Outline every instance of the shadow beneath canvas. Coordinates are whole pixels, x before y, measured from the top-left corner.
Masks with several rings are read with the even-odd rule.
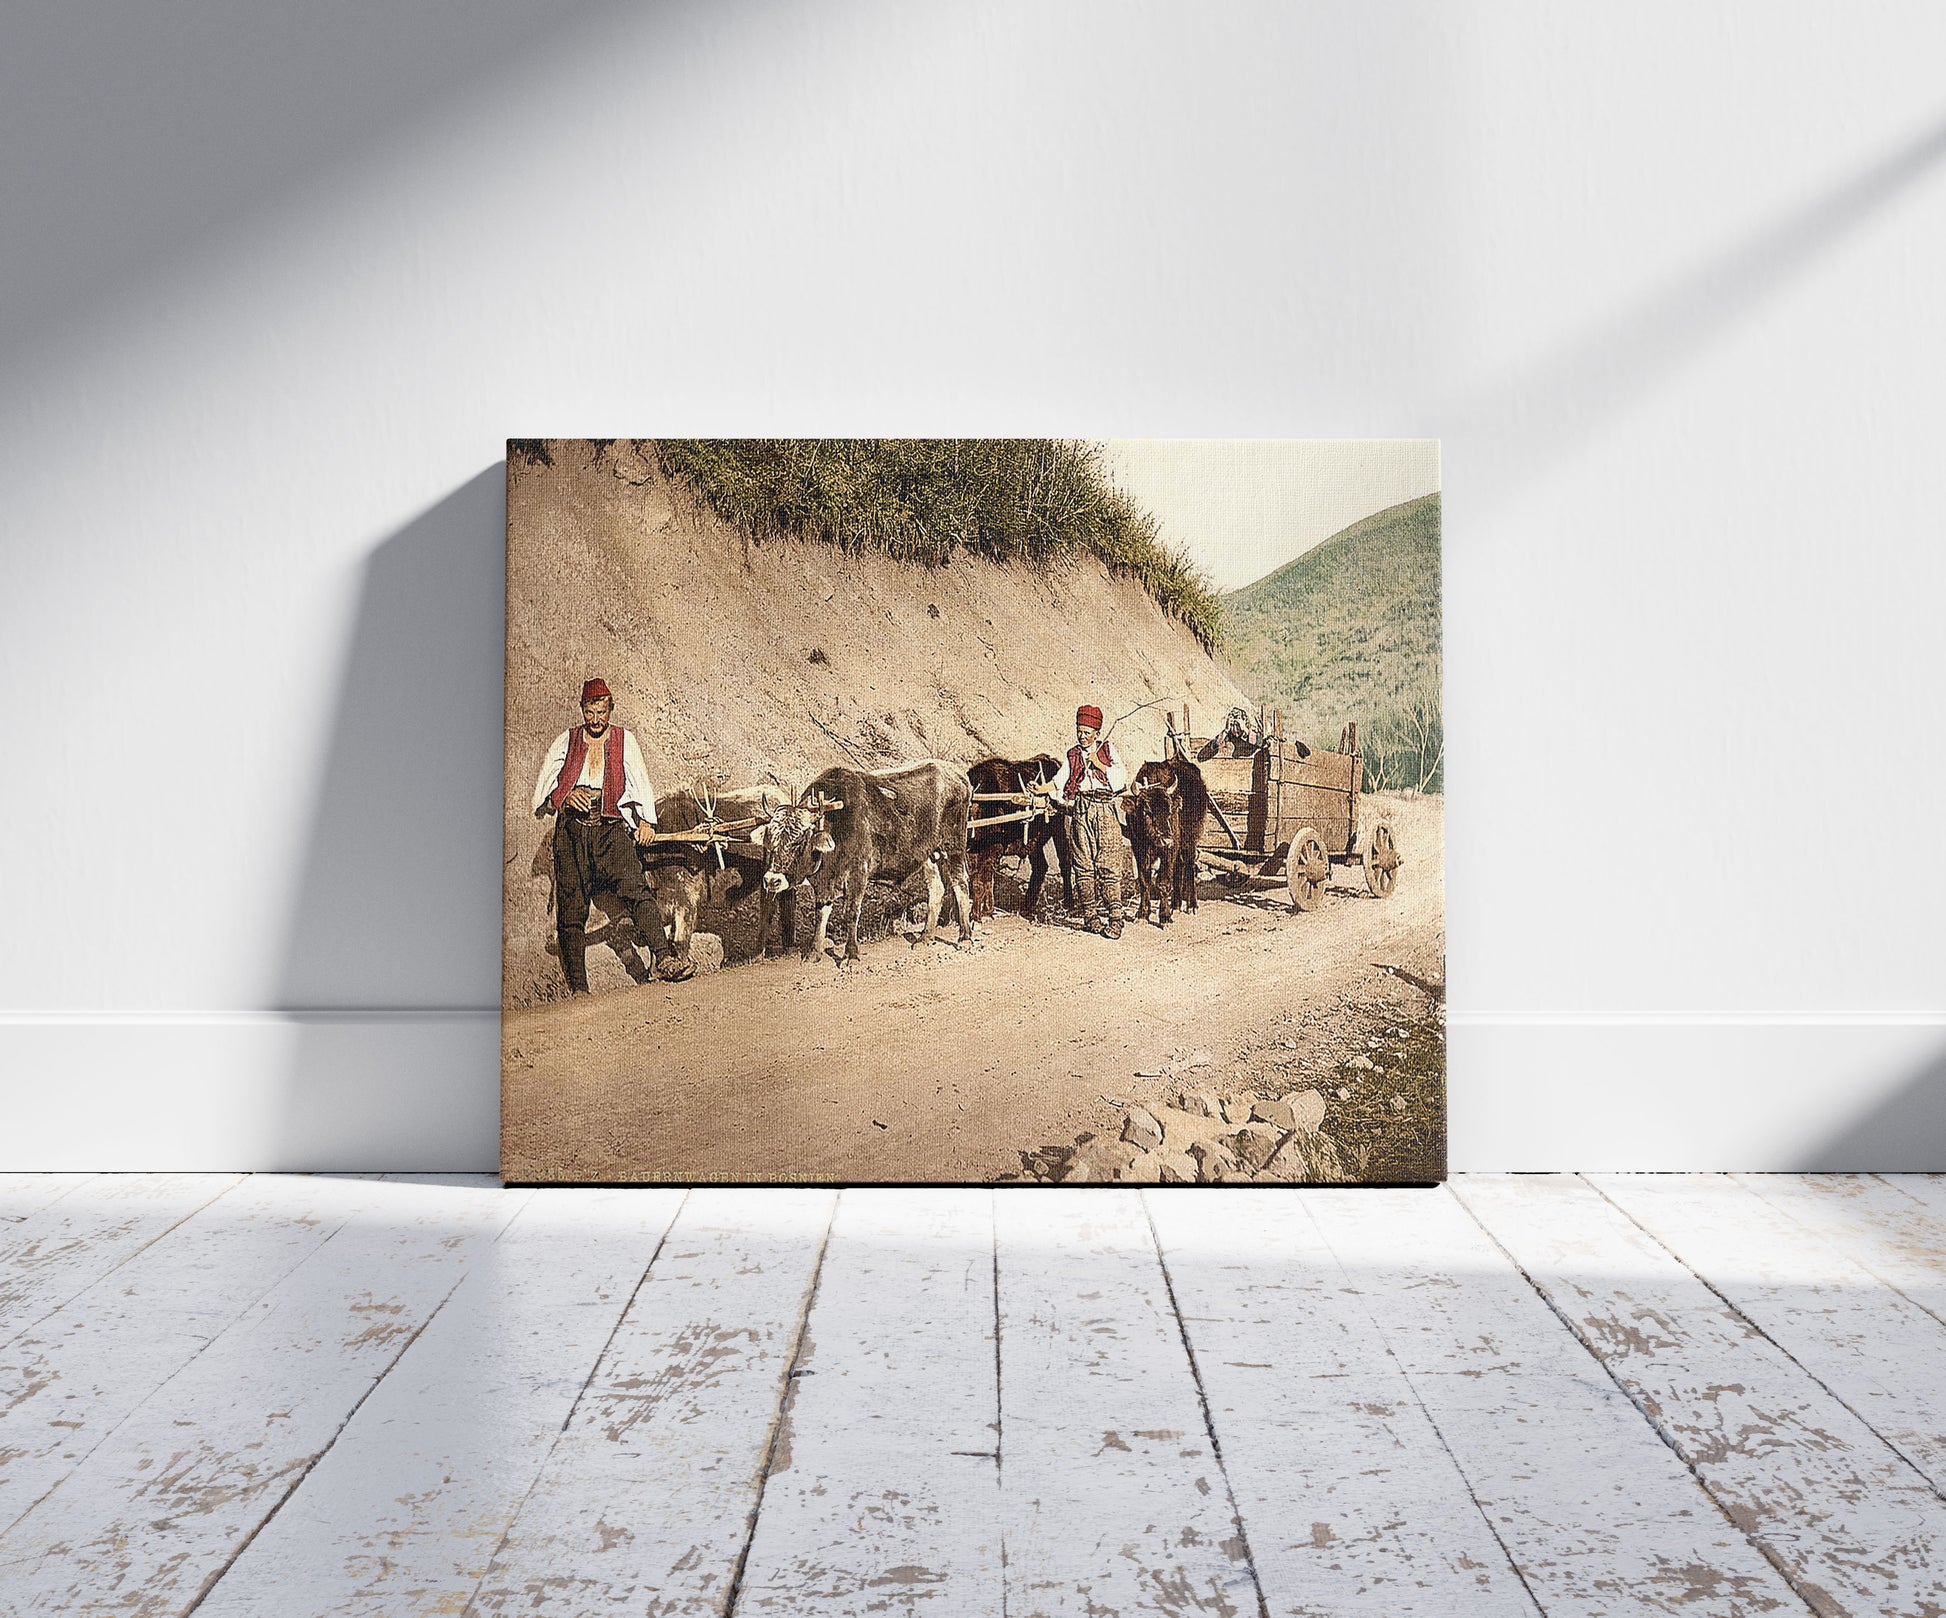
[[[295,1026],[277,1141],[278,1160],[291,1167],[344,1166],[381,1169],[482,1169],[492,1166],[497,1112],[504,633],[504,465],[484,469],[376,548],[367,561],[277,980],[277,1002]],[[407,1162],[371,1149],[373,1139],[395,1139]]]

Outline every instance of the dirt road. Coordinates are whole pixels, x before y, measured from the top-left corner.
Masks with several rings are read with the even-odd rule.
[[[673,988],[659,985],[508,1013],[504,1023],[503,1170],[513,1180],[987,1181],[1023,1171],[1022,1153],[1120,1124],[1110,1100],[1157,1102],[1179,1084],[1187,1063],[1220,1092],[1261,1056],[1267,1032],[1344,1002],[1403,1003],[1419,995],[1374,962],[1444,980],[1442,799],[1368,798],[1393,824],[1407,862],[1392,898],[1371,898],[1356,867],[1341,869],[1320,911],[1295,913],[1281,884],[1236,891],[1205,883],[1200,908],[1164,929],[1132,923],[1119,943],[1002,914],[966,946],[880,941],[845,971],[794,956],[733,967]]]

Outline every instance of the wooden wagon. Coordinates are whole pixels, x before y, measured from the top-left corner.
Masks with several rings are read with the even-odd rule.
[[[1198,737],[1191,734],[1188,706],[1183,707],[1180,726],[1170,715],[1167,744],[1176,756],[1197,764],[1210,794],[1211,810],[1197,854],[1235,885],[1282,876],[1297,910],[1315,910],[1322,902],[1333,865],[1360,865],[1370,892],[1381,899],[1393,893],[1402,861],[1390,822],[1376,818],[1360,836],[1359,813],[1363,766],[1355,724],[1346,725],[1336,752],[1308,749],[1283,734],[1281,714],[1259,723],[1260,742],[1234,736]]]

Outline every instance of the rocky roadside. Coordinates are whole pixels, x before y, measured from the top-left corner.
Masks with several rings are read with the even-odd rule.
[[[1336,1005],[1308,1017],[1273,1019],[1220,1062],[1208,1052],[1177,1053],[1159,1069],[1133,1074],[1135,1080],[1165,1081],[1160,1094],[1101,1098],[1119,1118],[1112,1128],[1083,1133],[1072,1143],[1023,1153],[1019,1181],[1066,1184],[1421,1183],[1444,1178],[1445,1019],[1443,1002],[1400,983],[1394,992]]]

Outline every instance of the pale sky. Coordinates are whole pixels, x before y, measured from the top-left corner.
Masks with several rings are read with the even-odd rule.
[[[1162,538],[1183,546],[1222,591],[1256,581],[1364,516],[1441,488],[1438,440],[1117,440],[1105,442],[1107,466],[1113,478],[1159,520]]]

